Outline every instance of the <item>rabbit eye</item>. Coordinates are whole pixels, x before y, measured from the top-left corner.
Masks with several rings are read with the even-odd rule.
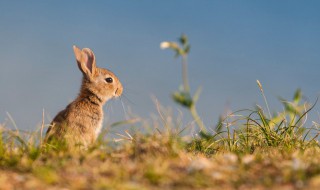
[[[114,80],[110,77],[109,77],[104,80],[108,83],[112,83],[113,81]]]

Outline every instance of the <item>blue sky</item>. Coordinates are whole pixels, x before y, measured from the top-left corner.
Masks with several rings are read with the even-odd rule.
[[[118,75],[125,87],[124,105],[134,113],[146,118],[157,112],[150,96],[156,96],[163,105],[184,112],[186,122],[191,121],[184,109],[174,104],[170,97],[170,93],[178,88],[181,82],[180,67],[179,60],[174,60],[172,52],[160,50],[159,43],[167,40],[174,41],[183,33],[188,35],[191,45],[191,51],[189,59],[189,72],[191,87],[194,91],[199,86],[204,87],[198,105],[199,113],[208,127],[214,125],[218,117],[227,107],[233,110],[251,108],[257,103],[263,105],[263,101],[255,79],[261,80],[272,111],[281,111],[281,104],[277,101],[278,96],[290,99],[297,88],[301,88],[306,96],[312,101],[319,95],[320,45],[320,1],[166,1],[127,1],[93,1],[89,2],[73,1],[40,1],[0,2],[0,120],[1,124],[7,121],[7,111],[11,114],[20,129],[33,130],[40,121],[43,107],[48,117],[47,123],[77,95],[80,84],[81,74],[76,65],[71,45],[90,48],[95,52],[98,66],[108,68]],[[120,100],[112,100],[105,108],[108,123],[126,118]],[[318,105],[314,112],[320,109]]]

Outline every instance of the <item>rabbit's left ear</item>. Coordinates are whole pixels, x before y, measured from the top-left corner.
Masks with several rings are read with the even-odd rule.
[[[79,68],[84,75],[89,79],[93,79],[93,77],[96,71],[96,67],[95,56],[92,50],[88,48],[83,48],[81,51],[78,47],[74,46],[73,47],[73,48],[77,62]]]

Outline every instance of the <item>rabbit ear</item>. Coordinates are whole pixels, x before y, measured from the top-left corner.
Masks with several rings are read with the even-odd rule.
[[[95,73],[96,69],[95,55],[94,54],[89,48],[83,48],[81,51],[78,47],[74,46],[73,47],[74,52],[77,62],[78,66],[82,73],[90,79],[92,79]]]

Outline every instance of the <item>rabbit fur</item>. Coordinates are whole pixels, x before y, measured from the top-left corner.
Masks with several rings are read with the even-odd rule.
[[[88,48],[83,48],[82,50],[75,46],[73,48],[79,70],[83,73],[82,82],[80,92],[75,100],[70,103],[67,107],[56,115],[46,133],[45,142],[50,142],[53,138],[57,141],[63,141],[70,146],[78,145],[86,147],[94,143],[101,129],[104,115],[103,110],[103,106],[110,98],[121,96],[123,89],[122,85],[118,78],[110,71],[106,69],[97,67],[96,64],[96,60],[93,51]]]

